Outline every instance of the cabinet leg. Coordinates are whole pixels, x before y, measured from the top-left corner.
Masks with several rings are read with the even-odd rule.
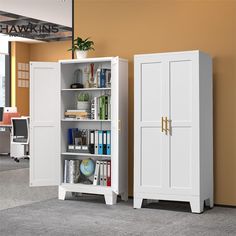
[[[206,206],[210,206],[208,207],[213,208],[214,204],[213,199],[213,197],[211,197],[205,200],[205,202]]]
[[[128,201],[128,193],[126,192],[122,193],[121,194],[121,199],[124,201]]]
[[[71,196],[71,193],[64,190],[65,189],[59,186],[58,191],[58,199],[60,200],[64,200],[70,196]]]
[[[204,201],[203,201],[199,199],[194,199],[190,201],[190,204],[192,213],[202,213],[204,209]]]
[[[134,197],[134,201],[133,206],[135,208],[141,208],[142,206],[143,198],[140,198]]]
[[[104,195],[106,204],[109,205],[113,205],[117,203],[117,194],[116,194],[112,192],[112,194],[106,194]]]

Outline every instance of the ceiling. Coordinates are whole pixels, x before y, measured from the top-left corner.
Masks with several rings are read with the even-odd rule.
[[[3,11],[0,11],[0,33],[6,34],[11,36],[20,37],[37,40],[47,42],[59,41],[72,40],[72,28],[70,27],[54,23],[33,18],[16,14],[11,13]]]

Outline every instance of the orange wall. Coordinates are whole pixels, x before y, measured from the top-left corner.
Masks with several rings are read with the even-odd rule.
[[[69,40],[70,41],[54,42],[46,43],[42,43],[30,44],[30,61],[57,61],[63,59],[72,59],[71,52],[66,51],[70,48],[71,48],[71,41]]]
[[[71,41],[64,41],[62,42],[40,43],[31,44],[25,43],[13,42],[11,47],[12,51],[12,55],[11,59],[12,63],[12,68],[11,70],[12,74],[11,78],[12,84],[11,82],[11,87],[12,95],[11,93],[12,106],[16,106],[21,115],[29,115],[29,88],[19,88],[17,85],[18,78],[17,77],[17,62],[24,63],[28,63],[31,61],[57,61],[61,59],[71,59],[71,52],[66,51],[71,47]]]
[[[29,88],[18,87],[18,78],[17,67],[17,63],[29,63],[30,57],[30,48],[28,44],[16,42],[12,42],[11,51],[12,55],[11,62],[12,69],[11,67],[12,74],[11,83],[11,100],[12,106],[16,106],[20,115],[21,115],[25,116],[29,114]]]
[[[133,74],[133,55],[141,53],[151,53],[199,49],[208,53],[213,57],[214,81],[214,149],[215,199],[216,203],[221,204],[236,205],[236,124],[235,120],[236,116],[236,108],[235,104],[236,98],[236,27],[236,2],[223,0],[221,1],[203,1],[137,0],[121,0],[117,1],[99,0],[75,0],[75,17],[74,21],[75,25],[75,36],[79,35],[83,37],[90,36],[95,42],[96,51],[90,53],[90,56],[113,56],[117,55],[129,59],[129,176],[129,186],[130,194],[132,194],[133,172],[133,85],[134,81]]]

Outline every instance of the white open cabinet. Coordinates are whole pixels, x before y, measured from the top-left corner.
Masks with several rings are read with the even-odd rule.
[[[65,199],[67,195],[73,192],[105,195],[106,204],[112,204],[116,203],[117,195],[121,195],[122,200],[127,200],[128,170],[128,64],[127,60],[116,57],[106,57],[102,58],[93,58],[69,60],[63,60],[55,63],[45,62],[30,62],[30,121],[31,125],[30,130],[30,151],[31,155],[30,162],[30,186],[38,186],[59,185],[59,199]],[[82,159],[90,158],[94,160],[111,160],[111,187],[79,183],[73,184],[63,182],[64,160]],[[67,132],[68,128],[95,129],[107,129],[111,130],[111,155],[102,155],[86,153],[70,152],[67,151]],[[111,97],[111,118],[107,120],[70,120],[64,119],[64,112],[68,109],[76,109],[76,98],[80,92],[85,92],[92,96],[98,96],[108,92]],[[82,69],[91,63],[111,69],[111,88],[89,88],[71,89],[70,86],[73,82],[73,74],[78,68]]]
[[[144,199],[189,201],[193,212],[199,213],[203,211],[204,201],[213,208],[213,133],[212,118],[213,114],[212,107],[212,60],[207,54],[197,51],[188,51],[186,52],[179,52],[139,55],[135,56],[135,60],[134,133],[134,208],[140,208]]]

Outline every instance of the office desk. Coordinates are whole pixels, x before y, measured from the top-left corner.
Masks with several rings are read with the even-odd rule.
[[[4,153],[5,155],[5,153],[10,154],[11,135],[11,130],[12,126],[9,124],[0,124],[0,153]]]

